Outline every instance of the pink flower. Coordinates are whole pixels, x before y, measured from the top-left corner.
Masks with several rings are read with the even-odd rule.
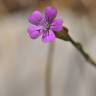
[[[39,12],[41,11],[34,11],[31,16],[28,17],[29,22],[32,24],[28,29],[28,33],[31,38],[34,39],[39,38],[37,37],[42,36],[42,41],[45,43],[51,42],[55,41],[56,38],[54,32],[60,32],[62,30],[63,26],[63,21],[59,19],[57,20],[55,20],[55,18],[57,14],[57,10],[55,8],[51,7],[47,7],[46,9],[45,7],[45,16],[41,16],[43,15]]]

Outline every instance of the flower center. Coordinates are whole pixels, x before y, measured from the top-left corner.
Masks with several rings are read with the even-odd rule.
[[[43,28],[44,32],[47,32],[50,28],[50,23],[44,18],[43,18],[40,23],[40,24]]]

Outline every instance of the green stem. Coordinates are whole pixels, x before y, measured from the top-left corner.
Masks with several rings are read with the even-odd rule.
[[[76,42],[70,37],[69,36],[69,40],[72,44],[82,55],[86,60],[88,62],[94,65],[95,66],[96,66],[96,62],[91,58],[89,54],[85,52],[81,44],[77,42]]]
[[[94,66],[96,66],[96,62],[91,58],[89,54],[85,52],[81,44],[73,40],[68,33],[68,29],[64,27],[62,31],[60,32],[55,33],[56,37],[65,41],[69,41],[81,54],[85,59],[85,60]]]

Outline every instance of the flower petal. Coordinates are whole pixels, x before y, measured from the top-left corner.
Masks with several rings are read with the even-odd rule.
[[[30,22],[35,25],[39,25],[39,24],[43,17],[40,12],[41,11],[34,11],[31,16],[28,17],[29,22]]]
[[[45,15],[46,19],[50,22],[52,22],[52,20],[56,17],[57,13],[57,10],[55,8],[48,6],[50,7],[46,7],[45,11]]]
[[[30,37],[30,38],[34,39],[38,38],[41,34],[42,33],[41,30],[42,32],[42,27],[40,26],[34,26],[34,25],[28,28],[28,33]]]
[[[59,19],[58,20],[54,20],[52,23],[50,28],[52,28],[50,29],[56,32],[60,32],[62,30],[63,26],[63,21]]]
[[[55,37],[56,39],[55,35],[52,30],[49,30],[49,32],[43,34],[42,39],[43,42],[46,43],[55,41]]]

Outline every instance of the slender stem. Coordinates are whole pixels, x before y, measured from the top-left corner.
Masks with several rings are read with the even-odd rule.
[[[70,36],[69,40],[72,44],[82,55],[87,61],[88,62],[92,64],[96,67],[96,62],[91,58],[89,54],[85,52],[81,44],[77,42],[75,42]]]
[[[54,43],[52,44],[50,44],[49,47],[48,57],[47,61],[46,70],[46,78],[45,76],[46,79],[45,84],[46,92],[46,96],[52,96],[51,82],[52,76],[52,70],[53,66],[52,65],[53,61],[54,49],[55,45],[54,47]]]
[[[79,43],[73,40],[68,33],[68,30],[65,26],[62,31],[57,33],[55,33],[56,37],[65,41],[69,41],[81,54],[85,59],[85,60],[91,64],[96,67],[96,62],[91,58],[89,54],[84,51],[86,50],[84,50],[82,45]]]

